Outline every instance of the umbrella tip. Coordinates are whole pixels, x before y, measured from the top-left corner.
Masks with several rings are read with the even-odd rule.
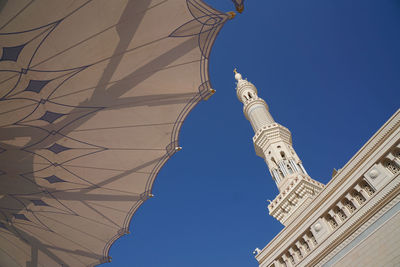
[[[230,11],[226,13],[229,17],[229,19],[231,19],[235,18],[236,14],[234,11]]]
[[[208,94],[204,97],[204,99],[206,102],[211,96],[215,94],[216,90],[211,88],[208,90]]]

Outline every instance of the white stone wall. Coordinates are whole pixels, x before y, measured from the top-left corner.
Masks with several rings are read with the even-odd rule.
[[[331,266],[337,267],[358,266],[400,266],[400,213],[397,213],[388,221],[349,251],[344,257]]]

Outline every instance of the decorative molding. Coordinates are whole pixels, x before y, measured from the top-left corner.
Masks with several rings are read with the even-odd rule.
[[[279,233],[256,257],[261,266],[267,266],[280,256],[285,250],[299,238],[298,233],[304,233],[319,218],[323,215],[327,208],[332,206],[336,201],[342,197],[341,194],[352,186],[356,181],[360,179],[373,164],[372,162],[378,162],[388,150],[397,143],[400,135],[400,108],[374,135],[338,173],[315,198],[311,205],[306,208],[303,213]],[[367,219],[366,213],[374,210],[370,200],[366,203],[365,203],[335,231],[336,234],[343,233],[345,224],[354,227],[354,223],[350,224],[351,218],[359,217],[354,214],[360,214],[362,210],[366,210],[362,214]],[[300,265],[306,265],[306,258],[310,259],[314,255],[318,255],[317,249],[320,253],[321,245],[310,252],[302,261]],[[387,196],[387,194],[380,198],[380,192],[376,192],[372,198],[378,202]],[[386,192],[389,185],[384,188]]]
[[[398,203],[400,202],[400,195],[398,195],[393,199],[385,206],[380,210],[372,217],[354,232],[348,238],[343,241],[333,250],[314,266],[322,266],[332,258],[344,248],[353,240],[363,232],[370,226],[375,222],[384,214],[394,206]]]
[[[323,185],[307,176],[305,177],[300,175],[294,179],[292,183],[289,184],[285,191],[281,192],[268,206],[269,214],[281,222],[282,224],[287,225],[297,217],[311,202],[311,201],[315,196],[323,187]]]
[[[370,224],[366,222],[371,215],[388,202],[400,192],[400,175],[396,175],[398,176],[392,177],[392,179],[381,191],[377,192],[357,211],[333,232],[332,232],[330,236],[321,243],[316,250],[309,254],[305,260],[304,264],[308,264],[311,262],[313,266],[316,264],[316,260],[321,257],[331,249],[329,248],[340,246],[345,238],[347,233],[352,231],[361,225],[362,228],[359,233],[366,229]],[[375,220],[379,218],[379,215],[374,214],[377,216]],[[367,226],[362,226],[365,224]],[[307,262],[308,259],[310,262]]]

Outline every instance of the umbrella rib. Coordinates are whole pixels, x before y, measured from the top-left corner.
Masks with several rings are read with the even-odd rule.
[[[0,31],[1,30],[5,27],[10,23],[19,15],[35,1],[33,0],[32,0],[28,3],[19,11],[11,18],[2,26],[0,27]]]

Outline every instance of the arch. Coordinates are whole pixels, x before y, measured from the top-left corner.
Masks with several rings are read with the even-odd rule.
[[[341,208],[337,207],[336,207],[333,209],[334,211],[335,212],[342,222],[346,220],[347,218],[347,216]]]
[[[290,174],[293,174],[294,172],[290,165],[288,164],[287,163],[287,168]]]
[[[346,199],[342,202],[349,212],[352,213],[357,210],[356,209],[356,208],[354,204],[347,199]]]
[[[353,189],[350,194],[351,194],[353,198],[355,198],[359,205],[362,205],[366,200],[364,196],[360,193],[357,191]]]
[[[375,191],[367,182],[363,180],[364,181],[361,181],[360,185],[369,196],[373,195],[375,192]]]
[[[383,164],[385,168],[389,170],[391,173],[396,174],[399,172],[400,172],[400,169],[396,164],[389,160],[385,160]]]
[[[282,151],[281,150],[280,154],[283,160],[286,160],[286,156],[284,152]]]
[[[337,228],[338,227],[338,223],[336,221],[330,214],[326,214],[325,217],[325,219],[330,225],[333,230]]]

